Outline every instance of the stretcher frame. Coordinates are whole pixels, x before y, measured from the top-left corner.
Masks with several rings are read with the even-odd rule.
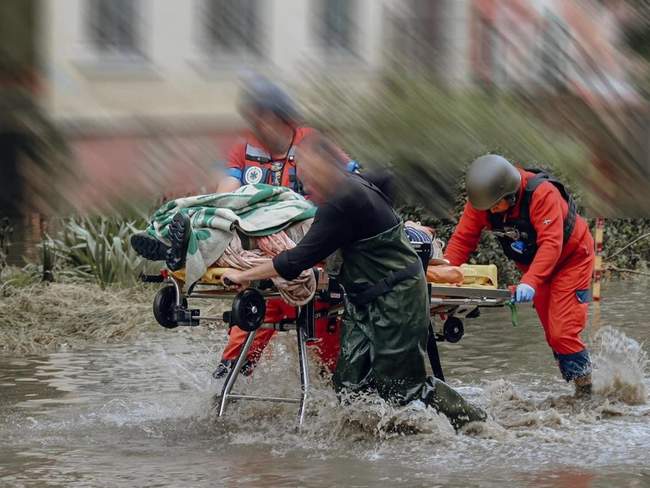
[[[243,400],[276,402],[298,404],[298,425],[303,426],[309,389],[309,365],[306,346],[313,334],[315,321],[317,314],[314,309],[315,298],[331,299],[333,304],[327,311],[328,317],[343,313],[343,296],[323,296],[327,293],[334,295],[328,288],[324,288],[319,284],[316,296],[307,304],[296,309],[296,320],[291,322],[263,323],[253,330],[248,330],[244,344],[232,367],[226,376],[215,406],[219,417],[224,415],[228,403],[232,400]],[[300,377],[300,395],[296,398],[275,396],[249,395],[233,393],[233,389],[242,371],[249,350],[259,329],[272,329],[278,331],[295,331],[298,349],[298,358]],[[477,285],[476,287],[433,284],[429,282],[431,323],[435,316],[452,317],[461,320],[472,316],[480,307],[501,307],[511,300],[511,294],[509,290]],[[142,281],[166,283],[174,289],[174,309],[177,313],[177,322],[174,326],[197,326],[202,321],[227,321],[225,315],[221,317],[202,316],[199,310],[189,308],[188,298],[207,299],[236,299],[240,294],[212,280],[208,282],[199,281],[184,291],[184,282],[176,275],[163,269],[159,275],[142,276]],[[438,354],[436,342],[444,339],[444,335],[437,334],[431,325],[427,349],[434,374],[444,381]],[[266,299],[281,296],[276,290],[264,287],[255,289]],[[317,276],[324,271],[314,268]]]

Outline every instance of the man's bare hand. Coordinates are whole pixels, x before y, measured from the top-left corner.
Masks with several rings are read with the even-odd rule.
[[[233,288],[238,290],[242,290],[249,287],[250,282],[243,278],[243,273],[238,270],[231,269],[226,271],[221,277],[222,282],[226,287]]]
[[[428,266],[426,274],[428,282],[439,283],[447,283],[457,285],[462,285],[464,280],[464,276],[461,268],[447,265],[441,265],[433,266]]]

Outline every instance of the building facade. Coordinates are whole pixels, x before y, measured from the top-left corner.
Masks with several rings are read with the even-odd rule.
[[[477,83],[505,88],[515,87],[529,89],[559,88],[573,92],[589,100],[603,98],[617,102],[634,100],[636,94],[627,81],[628,57],[621,48],[623,41],[622,23],[630,13],[624,2],[614,0],[473,0],[470,31],[471,45],[470,57],[472,78]]]
[[[109,194],[145,181],[151,188],[168,185],[182,177],[191,186],[205,179],[206,162],[216,160],[243,124],[235,111],[239,76],[250,70],[260,72],[293,90],[321,75],[359,81],[369,80],[382,64],[382,16],[387,3],[373,0],[151,0],[48,0],[43,2],[40,28],[45,77],[43,103],[48,113],[65,135],[86,178],[81,194],[96,192],[94,182],[99,179]]]
[[[603,93],[630,94],[625,81],[625,67],[616,48],[619,41],[617,2],[546,0],[233,0],[46,0],[41,2],[40,39],[45,79],[42,103],[71,146],[84,183],[78,191],[79,202],[126,198],[143,189],[145,199],[165,188],[211,189],[210,163],[218,160],[243,125],[236,112],[236,96],[241,73],[251,70],[261,72],[298,94],[323,78],[365,87],[392,63],[407,76],[424,71],[455,87],[470,87],[478,83],[502,88],[547,86],[562,83],[586,95]]]
[[[47,108],[54,118],[72,126],[81,120],[100,125],[102,121],[122,117],[203,117],[213,119],[233,114],[237,76],[245,69],[255,69],[287,83],[300,81],[301,72],[327,63],[345,74],[376,69],[381,61],[380,30],[382,3],[371,0],[239,0],[235,2],[224,0],[50,0],[43,5],[47,10],[43,17],[44,47],[50,91]]]

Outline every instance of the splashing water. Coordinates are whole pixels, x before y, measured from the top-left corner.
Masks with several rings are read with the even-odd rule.
[[[647,390],[644,379],[645,372],[648,362],[647,354],[638,342],[631,338],[621,331],[608,326],[600,329],[593,337],[593,346],[592,358],[594,365],[594,371],[593,378],[595,391],[599,394],[611,399],[618,400],[630,405],[638,405],[647,403]]]
[[[254,486],[265,487],[288,486],[576,486],[576,477],[597,480],[596,486],[643,486],[648,477],[647,454],[650,444],[649,408],[645,405],[648,383],[643,376],[647,358],[638,341],[650,338],[650,325],[641,321],[650,311],[644,301],[632,316],[627,288],[607,305],[621,317],[606,317],[610,324],[617,318],[620,329],[602,329],[592,342],[597,394],[592,402],[576,402],[564,398],[573,389],[560,378],[533,314],[523,313],[522,327],[514,331],[501,314],[484,315],[459,346],[442,345],[443,363],[452,386],[489,412],[491,421],[467,426],[456,433],[445,417],[417,403],[397,408],[373,396],[340,404],[327,379],[320,376],[311,357],[311,388],[304,427],[296,430],[297,406],[240,401],[229,404],[225,416],[218,418],[211,404],[221,385],[210,377],[226,338],[225,331],[203,328],[136,334],[130,343],[100,345],[80,351],[65,350],[38,356],[0,358],[0,486],[45,486]],[[300,392],[294,334],[277,334],[252,377],[241,377],[234,390],[243,393],[295,396]]]
[[[443,438],[456,436],[455,431],[445,416],[419,402],[400,407],[386,402],[375,394],[355,395],[340,402],[332,387],[329,377],[320,375],[313,366],[310,370],[310,392],[307,405],[307,419],[300,432],[301,443],[335,446],[350,440],[371,442],[391,439],[407,435],[429,435]],[[278,337],[259,362],[265,366],[257,368],[253,377],[240,379],[235,389],[247,394],[270,394],[288,397],[296,397],[299,391],[296,361],[297,350],[294,341],[286,337]],[[290,405],[249,402],[238,402],[229,404],[226,418],[237,419],[232,428],[237,434],[238,442],[249,443],[275,437],[276,442],[284,438],[287,432],[294,436],[297,410],[295,406]],[[310,357],[311,365],[315,363],[315,357]]]

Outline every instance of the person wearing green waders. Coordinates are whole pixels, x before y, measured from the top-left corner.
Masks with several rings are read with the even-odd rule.
[[[339,249],[343,262],[339,276],[346,295],[340,354],[333,379],[336,390],[341,393],[377,393],[386,400],[398,405],[404,405],[418,400],[446,415],[454,427],[458,428],[472,421],[484,421],[487,415],[480,409],[471,405],[445,383],[426,374],[425,363],[429,316],[428,293],[422,263],[407,239],[401,220],[394,210],[388,197],[372,182],[372,178],[346,172],[338,159],[341,153],[338,147],[316,132],[303,141],[298,148],[300,155],[299,177],[310,197],[319,207],[310,230],[295,248],[279,254],[273,261],[245,271],[229,270],[222,278],[224,283],[233,282],[239,288],[247,287],[250,281],[280,276],[292,280],[303,270],[311,268]]]

